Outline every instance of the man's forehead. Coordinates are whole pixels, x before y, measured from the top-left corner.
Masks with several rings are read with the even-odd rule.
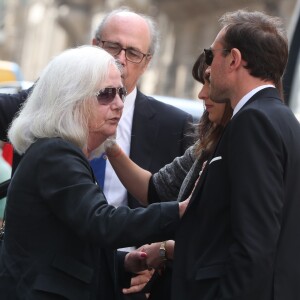
[[[129,15],[114,15],[109,18],[106,22],[103,28],[103,39],[119,43],[123,46],[137,48],[143,50],[149,50],[142,48],[149,47],[151,38],[150,33],[149,27],[146,21],[138,15],[131,13],[132,17]]]
[[[222,28],[217,35],[212,45],[210,46],[212,47],[216,45],[219,46],[219,45],[223,45],[224,38],[225,34],[225,28]]]
[[[148,25],[145,19],[138,15],[134,13],[130,12],[120,12],[118,13],[113,15],[109,17],[106,21],[104,28],[107,26],[118,26],[121,24],[129,24],[136,25],[140,26],[138,28],[132,27],[127,28],[130,30],[139,29],[145,31],[149,30]]]

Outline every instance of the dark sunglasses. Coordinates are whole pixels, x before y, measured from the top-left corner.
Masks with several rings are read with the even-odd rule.
[[[117,88],[113,87],[109,87],[102,89],[95,94],[99,103],[103,105],[108,105],[115,99],[117,92],[123,103],[125,100],[125,98],[127,94],[125,87],[121,87]]]
[[[230,52],[232,50],[226,49],[214,49],[208,48],[210,49],[204,49],[205,59],[205,61],[206,65],[211,66],[212,62],[214,58],[214,56],[213,52],[216,51]]]

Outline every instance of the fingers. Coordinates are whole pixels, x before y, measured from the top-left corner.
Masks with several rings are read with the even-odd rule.
[[[123,294],[128,294],[140,292],[144,287],[147,284],[140,284],[142,285],[138,285],[125,289],[127,288],[123,288],[122,290]]]
[[[150,270],[144,270],[131,279],[131,286],[136,285],[147,283],[151,278],[154,272],[154,270],[148,271]]]
[[[142,291],[146,284],[144,284],[144,285],[138,288],[129,288],[127,289],[123,288],[122,290],[123,294],[125,294],[138,293]],[[147,293],[145,294],[146,298],[149,298],[150,294]]]
[[[126,288],[122,289],[122,292],[125,294],[136,293],[141,291],[149,281],[151,278],[154,272],[154,270],[149,271],[147,270],[141,272],[131,279],[131,284],[130,288]]]

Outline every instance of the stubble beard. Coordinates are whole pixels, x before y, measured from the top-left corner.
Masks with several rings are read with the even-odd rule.
[[[210,85],[210,98],[213,102],[218,103],[226,103],[230,100],[228,100],[226,88],[223,86],[221,86],[215,85],[213,80],[211,80]]]

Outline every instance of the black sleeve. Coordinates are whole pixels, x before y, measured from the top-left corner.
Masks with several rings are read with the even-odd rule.
[[[7,135],[8,129],[14,118],[17,112],[18,112],[30,93],[34,87],[29,88],[29,89],[21,91],[16,94],[0,94],[0,140],[7,141]],[[14,151],[12,170],[13,174],[22,157],[15,152]]]
[[[153,203],[162,202],[156,190],[155,186],[153,182],[153,177],[152,175],[149,181],[148,194],[148,203],[151,204]]]
[[[18,176],[29,177],[28,173],[31,173],[38,187],[39,196],[54,215],[65,224],[74,230],[80,238],[105,248],[118,248],[158,241],[168,238],[172,238],[179,224],[179,214],[178,203],[172,202],[154,204],[145,208],[138,208],[133,210],[126,206],[115,207],[107,204],[106,198],[98,186],[93,181],[90,165],[80,149],[70,143],[59,139],[39,139],[26,153],[26,161],[21,165],[24,173],[18,172]],[[24,186],[28,183],[23,180]]]
[[[118,275],[118,282],[121,288],[128,288],[130,287],[132,274],[131,272],[127,272],[124,268],[124,265],[125,257],[128,252],[121,251],[117,251],[117,257]]]
[[[16,94],[0,94],[0,140],[7,141],[7,132],[10,125],[14,117],[19,110],[21,106],[27,98],[32,89],[32,86],[30,89],[22,91]]]

